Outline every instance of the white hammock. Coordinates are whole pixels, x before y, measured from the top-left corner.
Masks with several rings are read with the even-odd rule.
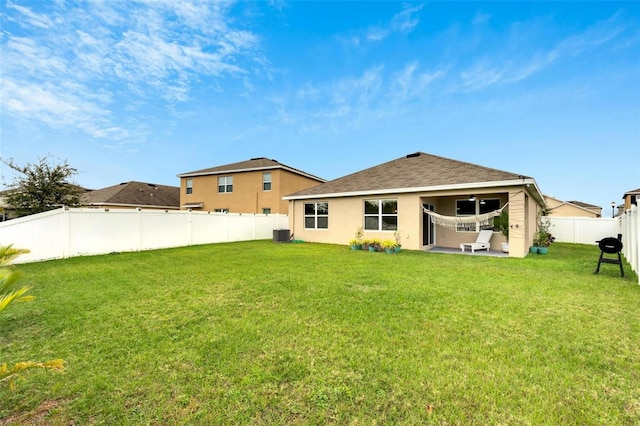
[[[499,209],[491,212],[477,215],[461,216],[447,216],[436,213],[423,207],[423,211],[431,216],[438,225],[450,228],[459,228],[459,225],[466,226],[472,225],[475,226],[478,222],[480,227],[493,225],[492,220],[495,217],[500,216],[501,213],[508,204],[507,203]]]

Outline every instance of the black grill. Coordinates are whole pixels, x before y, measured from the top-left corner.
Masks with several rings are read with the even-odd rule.
[[[624,271],[621,257],[620,253],[623,247],[623,245],[621,241],[622,235],[618,233],[618,238],[610,237],[605,238],[597,242],[599,247],[601,251],[597,267],[594,273],[596,274],[599,273],[601,263],[618,264],[620,268],[620,272],[622,277],[624,277]],[[618,258],[606,257],[605,258],[605,254],[615,254]]]

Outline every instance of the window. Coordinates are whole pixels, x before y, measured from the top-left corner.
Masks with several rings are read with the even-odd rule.
[[[456,201],[456,215],[461,217],[487,213],[500,209],[501,203],[500,199],[477,199],[472,201],[468,199],[460,199]],[[488,225],[483,225],[478,222],[473,223],[457,224],[457,231],[464,232],[478,232],[479,230],[494,229],[493,223]]]
[[[213,210],[215,211],[213,212],[218,213],[228,213],[229,211],[229,209],[227,208],[218,208]]]
[[[397,200],[364,200],[364,214],[365,230],[394,231],[398,229],[397,206]]]
[[[186,194],[188,195],[193,193],[193,184],[192,179],[186,179]]]
[[[272,177],[271,173],[263,173],[263,191],[270,191],[272,186]]]
[[[233,177],[231,176],[227,176],[225,177],[219,177],[218,180],[218,192],[221,193],[229,193],[233,192]]]
[[[479,203],[479,214],[489,213],[500,209],[501,206],[500,199],[481,199]]]
[[[271,214],[271,208],[262,208],[262,213],[267,215],[270,214]]]
[[[304,223],[305,229],[328,229],[328,202],[320,202],[316,203],[304,203]]]

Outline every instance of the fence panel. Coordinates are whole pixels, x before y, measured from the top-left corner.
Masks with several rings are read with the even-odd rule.
[[[551,234],[555,237],[557,242],[564,242],[584,244],[593,244],[605,237],[616,237],[620,231],[615,219],[609,218],[560,217],[548,216],[547,218],[552,226],[550,230]]]
[[[273,230],[288,227],[287,215],[211,214],[204,212],[172,211],[140,211],[133,209],[60,209],[0,223],[0,244],[29,249],[30,253],[19,257],[18,262],[30,262],[74,256],[104,254],[115,252],[133,251],[185,246],[189,245],[273,238]]]
[[[633,270],[638,274],[640,283],[640,228],[640,211],[638,206],[632,205],[632,208],[616,219],[619,221],[621,231],[623,238],[623,254],[625,258],[629,263]]]

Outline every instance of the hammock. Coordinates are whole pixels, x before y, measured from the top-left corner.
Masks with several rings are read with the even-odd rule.
[[[437,225],[445,227],[458,229],[459,225],[467,226],[471,225],[475,226],[479,222],[480,227],[493,225],[492,220],[495,217],[500,216],[501,213],[508,204],[507,203],[499,209],[491,212],[477,215],[463,216],[447,216],[436,213],[423,207],[423,211],[431,216]]]

